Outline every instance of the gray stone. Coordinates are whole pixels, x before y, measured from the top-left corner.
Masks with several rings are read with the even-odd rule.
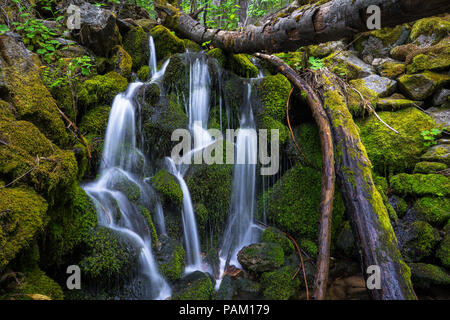
[[[426,153],[422,155],[421,159],[423,160],[430,161],[434,161],[446,163],[448,165],[450,165],[450,145],[446,144],[438,144],[433,146],[426,152]]]
[[[397,82],[397,81],[389,79],[389,78],[379,76],[375,74],[372,74],[362,79],[364,82],[364,86],[369,89],[375,92],[376,92],[379,97],[384,97],[388,96],[394,92],[396,88]]]
[[[440,75],[429,72],[424,73],[408,75],[403,75],[398,78],[399,88],[404,95],[413,100],[424,100],[432,95],[438,87],[447,83],[450,81],[450,76],[440,74]]]
[[[443,89],[438,90],[433,97],[433,105],[440,106],[438,105],[442,105],[447,102],[448,102],[450,94],[450,89],[449,89],[441,88]]]
[[[330,59],[335,63],[342,63],[350,70],[354,71],[355,76],[351,78],[360,78],[368,76],[374,74],[375,72],[374,68],[357,57],[356,53],[351,51],[344,51]]]
[[[448,127],[450,127],[450,109],[442,109],[435,107],[433,107],[426,110],[429,115],[434,119],[439,126]]]

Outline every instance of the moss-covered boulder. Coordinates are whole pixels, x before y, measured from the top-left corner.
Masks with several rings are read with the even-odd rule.
[[[398,83],[400,91],[404,94],[409,98],[415,100],[424,100],[429,97],[434,93],[436,89],[450,82],[450,76],[445,74],[440,74],[427,71],[425,72],[416,74],[408,75],[403,75],[398,78]]]
[[[391,177],[390,182],[390,186],[393,192],[402,195],[411,195],[422,196],[429,195],[442,196],[446,196],[450,194],[450,177],[438,174],[410,174],[402,173]]]
[[[307,47],[307,51],[310,56],[313,56],[318,58],[322,58],[327,56],[336,51],[344,49],[345,45],[342,41],[331,41],[329,42],[322,43],[315,45],[311,45]]]
[[[29,188],[0,188],[0,248],[0,271],[23,249],[27,248],[38,233],[43,231],[47,221],[46,213],[48,206],[44,199]]]
[[[214,292],[214,286],[213,282],[208,274],[198,271],[196,271],[185,276],[179,280],[174,285],[174,293],[172,296],[172,300],[210,300]]]
[[[180,279],[183,274],[185,266],[185,251],[181,243],[175,240],[161,234],[160,239],[160,245],[155,253],[155,257],[159,265],[159,268],[164,278],[170,281],[174,281]]]
[[[443,226],[447,222],[450,217],[450,198],[446,197],[423,197],[418,199],[417,199],[414,205],[415,212],[419,219],[426,221],[431,224],[437,226]]]
[[[450,38],[445,38],[440,42],[436,45],[432,47],[428,50],[423,50],[418,54],[413,57],[411,64],[407,68],[409,74],[416,73],[428,70],[435,71],[444,70],[450,68]]]
[[[263,242],[271,243],[275,243],[279,244],[282,248],[285,255],[286,256],[288,256],[294,252],[294,246],[290,240],[279,230],[273,227],[267,227],[261,234],[260,241]]]
[[[250,60],[246,54],[234,54],[229,57],[229,62],[231,70],[238,75],[244,77],[249,78],[253,78],[257,76],[258,74],[258,69]]]
[[[106,131],[108,120],[111,107],[107,106],[98,106],[88,111],[83,117],[79,125],[79,129],[82,134],[92,136],[99,137],[103,137]]]
[[[323,59],[323,64],[327,67],[333,72],[342,76],[349,80],[369,76],[375,72],[372,66],[366,63],[357,57],[355,53],[348,51],[336,52],[338,53],[333,53],[327,57]]]
[[[264,298],[270,300],[287,300],[290,298],[294,297],[300,286],[300,281],[298,276],[293,281],[292,278],[296,271],[296,268],[291,266],[286,266],[277,270],[263,273],[260,281],[262,288]]]
[[[226,66],[227,61],[227,57],[223,51],[219,48],[215,48],[210,50],[207,52],[207,55],[217,60],[220,66],[223,68]]]
[[[198,52],[202,50],[201,46],[195,42],[191,40],[187,39],[183,39],[183,41],[185,45],[186,50],[187,50],[191,52]]]
[[[161,169],[151,178],[153,187],[155,189],[165,202],[173,203],[177,206],[181,206],[183,201],[183,193],[175,177],[166,170],[165,169]]]
[[[392,79],[395,78],[405,72],[405,64],[397,61],[389,60],[381,64],[380,69],[379,67],[379,72],[382,77],[387,77]]]
[[[173,54],[178,53],[183,53],[185,50],[185,44],[183,40],[177,37],[174,33],[162,25],[159,25],[154,27],[154,28],[150,30],[150,35],[153,37],[155,45],[157,61],[159,62],[163,61]]]
[[[129,78],[131,74],[132,66],[133,62],[131,57],[129,53],[128,52],[124,50],[122,46],[117,46],[113,48],[114,53],[113,54],[112,61],[114,64],[114,71],[115,71],[120,75],[126,78]]]
[[[280,267],[284,264],[284,254],[283,249],[280,244],[274,243],[259,243],[257,244],[252,244],[241,249],[238,254],[238,262],[242,265],[244,269],[257,273],[275,270]]]
[[[412,280],[414,287],[423,289],[427,289],[438,286],[444,287],[448,287],[450,284],[450,275],[444,270],[438,266],[430,264],[422,263],[412,263],[410,264],[412,275]]]
[[[148,35],[143,28],[138,26],[139,27],[133,27],[124,35],[123,40],[123,46],[127,53],[128,52],[132,59],[132,70],[136,71],[143,66],[148,64],[150,54],[149,51],[149,39]]]
[[[417,221],[410,223],[408,223],[404,226],[402,231],[399,235],[399,243],[401,248],[402,254],[407,260],[412,261],[419,261],[426,257],[431,255],[439,239],[439,235],[436,229],[426,222],[422,221]]]
[[[64,300],[64,295],[61,286],[52,279],[45,274],[42,270],[36,268],[26,272],[25,277],[23,282],[17,289],[16,298],[27,300],[46,300],[45,296],[53,300]]]
[[[439,171],[445,170],[447,167],[447,165],[443,163],[436,162],[422,161],[424,162],[419,162],[415,165],[413,173],[421,173],[425,174],[430,173],[435,173]]]
[[[446,144],[439,144],[433,146],[429,149],[422,155],[421,159],[429,161],[435,161],[442,162],[448,165],[450,165],[450,145]]]
[[[138,79],[144,82],[148,80],[151,74],[151,71],[149,66],[143,66],[138,70],[137,75]]]
[[[376,107],[377,110],[386,111],[396,111],[413,107],[418,106],[422,104],[420,101],[415,101],[404,98],[391,97],[387,97],[385,98],[381,98],[377,100]]]
[[[432,45],[440,41],[444,37],[448,35],[450,31],[450,22],[447,18],[435,17],[430,17],[421,19],[415,22],[412,28],[410,33],[409,40],[422,46]]]
[[[405,24],[403,25],[398,25],[392,28],[384,28],[363,33],[358,39],[355,43],[355,48],[364,56],[369,56],[375,57],[386,56],[389,52],[392,47],[400,45],[406,42],[410,31],[410,27]]]
[[[450,269],[450,222],[447,222],[446,226],[444,227],[443,232],[445,233],[444,238],[441,242],[435,256],[440,260],[443,266],[449,269]]]
[[[123,77],[116,72],[112,71],[104,75],[98,75],[92,78],[85,81],[81,86],[78,96],[78,103],[88,108],[100,105],[111,105],[113,99],[117,94],[126,90],[128,85],[127,79]]]
[[[357,122],[360,129],[360,136],[375,170],[382,176],[387,172],[403,172],[414,168],[415,163],[419,161],[420,155],[426,150],[421,133],[422,130],[429,130],[435,126],[434,121],[429,116],[415,108],[410,108],[394,112],[379,112],[380,118],[390,126],[399,132],[399,135],[389,129],[374,116],[372,116]]]
[[[278,129],[279,133],[280,145],[286,142],[289,136],[289,131],[284,122],[286,118],[286,104],[291,87],[290,83],[281,73],[273,76],[268,76],[264,78],[256,84],[257,88],[257,93],[261,103],[261,108],[257,111],[256,115],[258,128],[271,130],[272,129]]]

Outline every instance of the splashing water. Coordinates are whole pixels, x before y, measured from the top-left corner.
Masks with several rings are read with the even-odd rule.
[[[157,63],[156,50],[153,37],[150,34],[149,39],[149,49],[150,53],[149,62],[149,67],[151,71],[152,77],[152,79],[157,72]]]

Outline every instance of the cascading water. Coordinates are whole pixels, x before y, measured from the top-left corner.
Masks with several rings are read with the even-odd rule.
[[[151,242],[150,231],[144,216],[134,201],[138,201],[143,205],[149,206],[150,202],[149,196],[151,192],[148,185],[139,178],[139,159],[144,156],[136,146],[135,110],[133,100],[136,90],[143,84],[138,82],[131,84],[125,93],[121,93],[115,97],[110,114],[106,131],[102,165],[99,178],[95,181],[84,186],[84,189],[93,200],[97,208],[99,219],[99,224],[116,231],[122,236],[132,242],[139,253],[139,270],[148,285],[145,285],[145,292],[141,298],[164,299],[171,295],[170,288],[159,272],[158,268],[151,251]],[[132,201],[124,193],[124,186],[132,186],[139,190],[139,199]],[[160,230],[165,230],[163,221],[156,221]]]
[[[219,254],[221,275],[227,265],[234,265],[240,267],[237,257],[239,250],[245,246],[257,241],[258,235],[256,231],[259,228],[254,224],[253,219],[255,209],[256,193],[257,137],[256,132],[256,128],[251,105],[251,83],[247,83],[247,98],[241,115],[240,124],[240,128],[237,134],[237,140],[235,146],[235,163],[233,176],[232,195],[230,211],[221,249]],[[216,289],[220,284],[220,280],[216,283]]]
[[[150,53],[149,62],[149,67],[151,71],[152,79],[154,76],[157,72],[157,66],[156,51],[154,41],[152,36],[150,34],[149,39],[149,49]]]

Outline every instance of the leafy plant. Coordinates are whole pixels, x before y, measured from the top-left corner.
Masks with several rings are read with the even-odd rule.
[[[223,29],[228,30],[236,29],[239,21],[239,17],[238,13],[240,6],[236,4],[234,0],[225,0],[222,4],[218,6],[211,4],[207,9],[207,11],[209,18],[206,22],[206,25],[210,28],[219,28]]]
[[[421,131],[421,134],[424,140],[425,140],[424,145],[428,147],[429,146],[438,144],[437,143],[436,138],[440,136],[442,132],[441,130],[437,128],[434,128],[430,130],[425,130]]]
[[[0,35],[4,34],[9,31],[9,27],[5,25],[0,24]]]
[[[315,56],[310,56],[308,59],[309,68],[312,70],[318,70],[324,68],[324,65],[322,59],[314,57]]]

